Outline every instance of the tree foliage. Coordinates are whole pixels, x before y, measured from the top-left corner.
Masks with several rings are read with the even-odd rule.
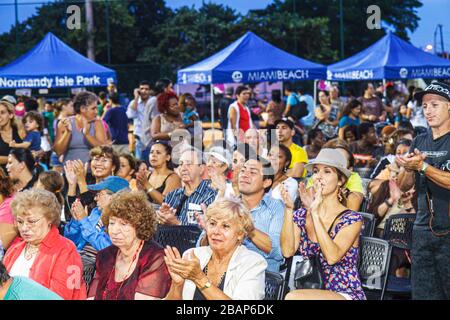
[[[330,63],[338,60],[340,50],[339,19],[339,0],[275,0],[263,10],[254,10],[245,15],[240,14],[231,8],[220,4],[208,3],[198,9],[186,6],[174,10],[168,7],[164,0],[110,0],[108,1],[94,1],[94,30],[96,60],[101,63],[107,63],[106,6],[108,6],[110,31],[112,64],[125,64],[142,63],[158,65],[172,71],[172,77],[178,68],[189,65],[209,56],[222,49],[241,36],[247,31],[252,31],[273,44],[289,52],[320,63]],[[35,15],[0,36],[0,65],[4,65],[26,52],[42,39],[49,30],[76,50],[85,55],[87,38],[84,7],[81,0],[60,0],[40,7]],[[344,0],[345,54],[348,56],[366,47],[384,35],[384,30],[368,30],[366,26],[367,15],[366,10],[369,5],[376,4],[380,7],[384,24],[391,26],[399,36],[407,39],[407,31],[413,31],[417,28],[419,19],[415,10],[421,6],[420,0]],[[66,8],[75,2],[82,7],[82,26],[80,30],[68,30],[66,26],[67,15]],[[20,40],[19,45],[15,46],[16,32]]]

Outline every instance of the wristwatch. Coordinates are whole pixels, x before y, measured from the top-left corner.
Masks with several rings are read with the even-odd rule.
[[[200,288],[200,291],[202,291],[211,287],[211,285],[212,285],[210,281],[208,280],[202,288]]]
[[[429,164],[425,162],[424,161],[420,170],[420,171],[421,174],[425,174],[427,167],[428,169]]]
[[[384,202],[388,207],[389,208],[393,207],[394,203],[390,204],[388,199],[387,198]]]

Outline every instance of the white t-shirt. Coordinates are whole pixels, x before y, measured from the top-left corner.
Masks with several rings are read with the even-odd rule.
[[[292,200],[294,203],[298,195],[298,185],[297,181],[293,178],[290,177],[284,181],[285,186]],[[278,186],[273,189],[272,188],[269,192],[272,198],[281,200],[283,201],[280,190],[281,188],[281,184],[278,185]]]
[[[25,249],[23,249],[21,253],[17,259],[14,263],[9,273],[11,277],[21,276],[25,277],[29,277],[30,270],[32,266],[37,255],[37,254],[33,256],[34,257],[29,260],[25,259]]]
[[[428,128],[428,124],[427,123],[424,115],[422,106],[418,105],[417,101],[409,101],[407,105],[408,108],[412,110],[410,121],[413,126],[413,127],[417,127],[421,126],[427,128]]]

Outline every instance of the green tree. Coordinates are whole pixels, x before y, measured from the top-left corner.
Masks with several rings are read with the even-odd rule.
[[[422,3],[418,0],[343,0],[345,57],[349,56],[367,47],[385,34],[384,30],[369,30],[366,25],[368,14],[366,13],[367,9],[370,5],[378,5],[381,10],[381,18],[383,23],[393,28],[395,33],[406,40],[409,40],[407,31],[413,32],[418,26],[419,19],[416,9],[421,7]],[[339,18],[339,0],[287,0],[283,1],[279,0],[274,0],[273,4],[269,5],[265,11],[273,13],[275,12],[284,13],[293,12],[294,8],[294,1],[296,12],[303,18],[307,18],[324,17],[328,18],[329,28],[331,39],[331,49],[339,52],[340,48]],[[301,37],[297,39],[301,42]]]
[[[331,36],[329,30],[327,18],[302,18],[296,13],[259,10],[251,12],[243,18],[238,27],[243,31],[251,30],[272,44],[286,51],[306,59],[322,63],[336,59],[337,55],[336,51],[330,49]],[[295,35],[298,40],[298,47],[296,52],[294,40]]]
[[[82,22],[80,30],[69,30],[66,25],[66,21],[68,16],[66,12],[68,5],[75,3],[71,0],[64,0],[53,3],[46,4],[37,9],[37,13],[17,26],[12,28],[10,32],[0,35],[0,64],[3,65],[12,61],[32,48],[49,32],[53,33],[63,41],[82,54],[86,56],[86,40],[87,38],[84,6],[79,6],[82,10],[81,19]],[[136,49],[134,45],[136,36],[134,30],[134,19],[129,13],[125,2],[109,1],[109,13],[112,54],[112,63],[125,63],[129,61],[134,61],[136,53]],[[106,63],[107,51],[107,46],[105,24],[105,2],[94,2],[95,27],[94,32],[96,60],[101,63]],[[16,48],[15,41],[15,35],[17,31],[20,39],[18,48]]]

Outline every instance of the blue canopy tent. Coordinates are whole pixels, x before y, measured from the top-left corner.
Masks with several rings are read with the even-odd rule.
[[[211,84],[234,83],[249,83],[266,82],[287,81],[310,80],[325,79],[326,75],[326,66],[305,60],[288,53],[272,45],[251,32],[247,33],[227,47],[210,57],[193,65],[178,71],[178,84]],[[213,99],[211,99],[211,108],[212,122],[214,122],[214,108]],[[211,85],[211,97],[213,97],[213,90]]]
[[[441,78],[450,78],[450,60],[444,59],[430,53],[425,52],[390,32],[388,34],[366,49],[344,60],[328,66],[327,75],[328,80],[346,81],[363,80],[410,79],[419,78],[432,79]]]
[[[116,82],[116,75],[115,71],[98,64],[75,51],[50,32],[43,39],[43,40],[27,53],[0,69],[0,89],[21,88],[59,88],[64,87],[107,86],[110,81]]]

